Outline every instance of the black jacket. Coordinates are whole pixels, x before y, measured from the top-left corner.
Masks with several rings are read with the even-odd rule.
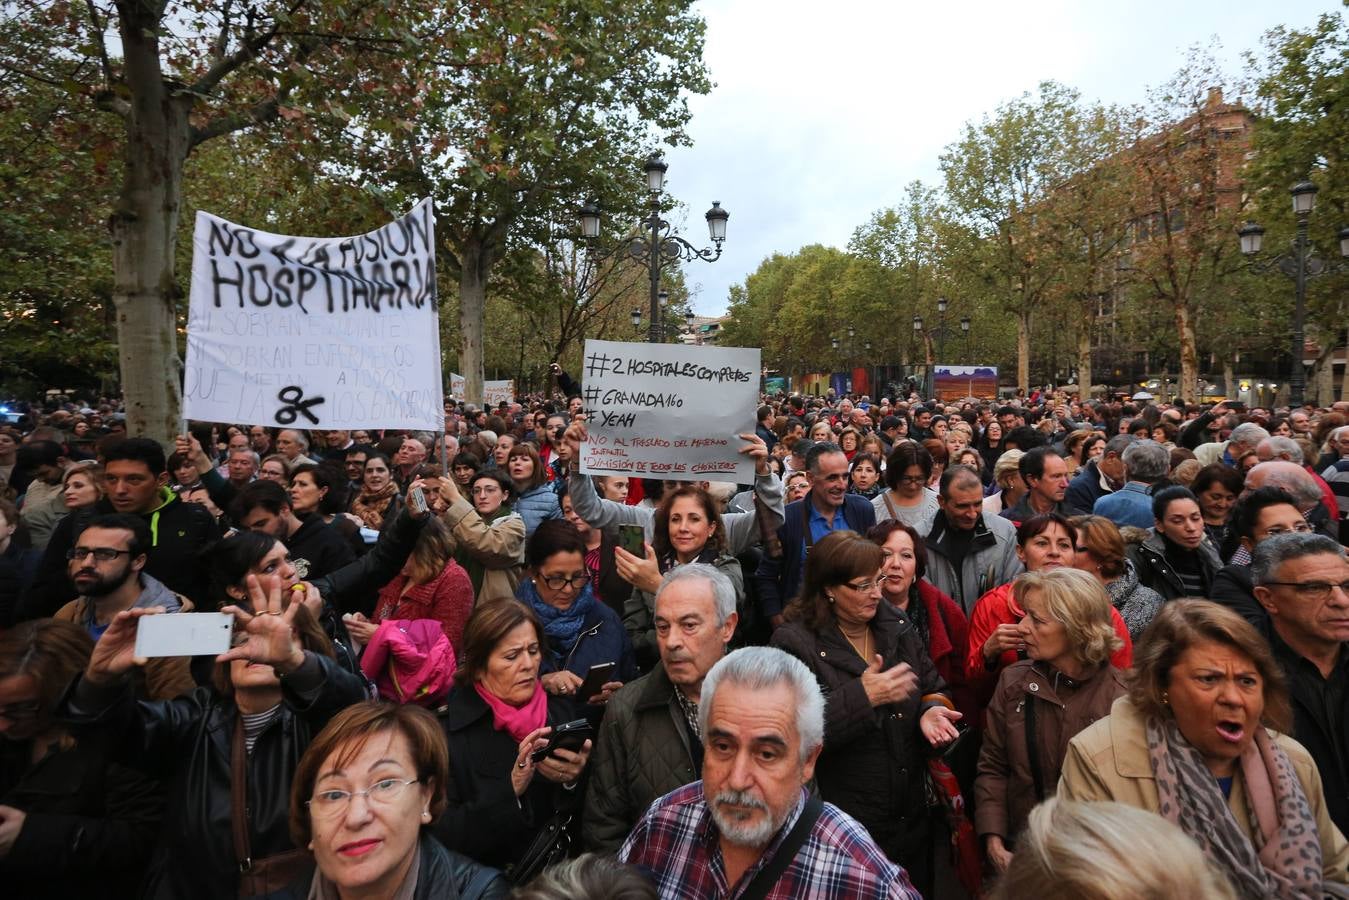
[[[447,850],[423,828],[418,843],[419,853],[417,881],[412,900],[505,900],[511,889],[509,882],[496,870],[483,866],[460,854]],[[313,871],[282,891],[267,895],[263,900],[308,900],[313,877]]]
[[[1142,544],[1130,545],[1125,553],[1134,563],[1140,583],[1155,590],[1167,601],[1187,596],[1182,581],[1165,555],[1166,545],[1161,535],[1154,529]],[[1212,588],[1221,563],[1214,549],[1204,542],[1194,551],[1203,574],[1204,582]]]
[[[1342,832],[1349,828],[1349,759],[1345,757],[1349,747],[1349,683],[1349,652],[1342,649],[1331,678],[1339,681],[1339,709],[1325,709],[1318,694],[1330,686],[1315,666],[1285,644],[1278,634],[1271,628],[1268,633],[1271,649],[1288,679],[1293,718],[1293,736],[1308,752],[1316,764],[1322,783],[1328,814]]]
[[[436,835],[445,846],[489,866],[503,869],[519,860],[539,830],[557,810],[579,811],[583,791],[580,786],[570,791],[536,773],[524,795],[517,800],[511,782],[511,771],[518,755],[518,744],[508,733],[495,729],[491,710],[472,685],[460,685],[452,691],[440,715],[449,748],[448,808],[433,827]],[[546,724],[555,726],[567,722],[570,704],[562,698],[549,695]]]
[[[1076,474],[1070,482],[1065,495],[1065,502],[1074,515],[1091,515],[1095,501],[1107,493],[1100,483],[1101,474],[1095,459],[1088,461]]]
[[[235,900],[238,892],[237,867],[231,828],[231,750],[239,713],[233,701],[206,687],[170,701],[136,701],[127,682],[104,690],[79,680],[63,707],[73,724],[108,734],[110,758],[163,778],[169,802],[142,890],[142,897]],[[302,669],[284,680],[281,714],[260,733],[248,761],[247,801],[252,858],[259,859],[294,849],[288,831],[290,786],[301,756],[315,734],[340,710],[365,698],[364,683],[326,658],[308,652]]]
[[[284,541],[297,566],[302,559],[307,565],[301,576],[309,581],[322,577],[354,561],[356,556],[347,540],[337,529],[323,520],[322,516],[315,512],[300,518],[301,526]]]
[[[764,553],[756,574],[762,616],[771,617],[782,613],[799,592],[805,560],[803,553],[806,523],[812,511],[805,506],[813,501],[808,493],[804,498],[785,505],[783,524],[777,529],[782,548],[782,556],[778,559]],[[868,499],[854,494],[846,494],[842,514],[847,529],[864,535],[876,523],[875,510]]]
[[[1208,598],[1235,611],[1264,634],[1269,635],[1269,619],[1268,614],[1255,597],[1253,590],[1253,580],[1250,567],[1245,565],[1225,565],[1215,573]]]
[[[775,631],[771,643],[803,661],[813,671],[825,694],[825,741],[815,772],[821,796],[861,822],[888,857],[906,867],[927,857],[929,834],[925,787],[928,746],[918,726],[922,713],[940,702],[923,696],[944,693],[947,687],[937,672],[917,630],[907,615],[882,601],[872,622],[876,651],[883,656],[883,670],[906,662],[918,676],[918,688],[906,701],[877,708],[869,703],[860,679],[868,663],[861,658],[834,624],[814,633],[798,622],[788,622]]]
[[[151,528],[153,540],[144,571],[174,591],[196,601],[206,597],[207,573],[197,558],[202,550],[221,536],[212,514],[202,505],[183,501],[165,487],[161,492],[161,504],[154,510],[141,516]],[[40,563],[32,585],[18,605],[16,621],[52,616],[60,607],[76,597],[78,593],[69,578],[66,552],[72,548],[76,529],[95,516],[115,512],[110,502],[105,498],[90,507],[67,515],[57,523]]]
[[[163,793],[158,781],[108,759],[102,735],[88,735],[67,749],[53,748],[35,764],[30,764],[30,742],[0,742],[0,803],[21,810],[27,815],[14,847],[0,865],[0,894],[27,900],[79,898],[133,898],[154,844],[157,824],[163,812]]]

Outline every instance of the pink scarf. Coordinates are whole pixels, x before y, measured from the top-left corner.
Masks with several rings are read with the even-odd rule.
[[[492,711],[495,729],[507,732],[516,742],[520,742],[531,732],[544,726],[546,722],[547,710],[546,696],[540,682],[536,682],[535,690],[532,696],[523,706],[517,707],[506,702],[484,689],[480,683],[475,683],[475,690]]]

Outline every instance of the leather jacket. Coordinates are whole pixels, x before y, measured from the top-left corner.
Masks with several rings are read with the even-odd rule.
[[[136,701],[129,679],[103,688],[79,679],[62,703],[62,715],[76,728],[99,728],[107,735],[110,758],[164,779],[168,799],[162,826],[142,888],[141,897],[235,900],[238,894],[237,864],[231,830],[231,752],[235,728],[241,720],[233,698],[219,695],[213,688],[202,687],[170,701]],[[300,758],[315,734],[342,708],[365,699],[364,684],[329,658],[306,652],[306,664],[282,681],[283,698],[279,715],[262,730],[248,759],[247,799],[252,859],[260,859],[294,849],[288,830],[290,786]]]

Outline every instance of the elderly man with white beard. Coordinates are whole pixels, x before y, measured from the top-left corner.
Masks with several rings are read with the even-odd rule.
[[[699,705],[699,722],[704,751],[703,778],[657,800],[641,819],[619,852],[619,859],[651,873],[661,898],[758,896],[768,900],[839,900],[856,897],[921,900],[904,871],[889,861],[858,822],[807,791],[824,739],[824,697],[815,678],[803,663],[777,648],[749,647],[732,652],[713,667],[704,680]]]

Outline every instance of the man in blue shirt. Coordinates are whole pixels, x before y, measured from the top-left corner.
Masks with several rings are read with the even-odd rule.
[[[781,557],[776,559],[765,554],[756,573],[760,591],[761,612],[776,626],[781,623],[782,610],[798,592],[805,560],[812,546],[833,530],[851,530],[863,534],[875,524],[875,512],[867,498],[848,493],[848,460],[839,446],[828,441],[812,445],[805,458],[806,470],[811,486],[806,497],[786,505],[783,522],[778,531],[783,550]]]
[[[1126,472],[1126,483],[1116,492],[1102,496],[1095,502],[1092,513],[1109,519],[1118,526],[1134,526],[1146,529],[1152,527],[1154,519],[1150,492],[1152,485],[1166,477],[1169,471],[1170,455],[1166,448],[1153,440],[1138,440],[1125,449],[1122,456]]]

